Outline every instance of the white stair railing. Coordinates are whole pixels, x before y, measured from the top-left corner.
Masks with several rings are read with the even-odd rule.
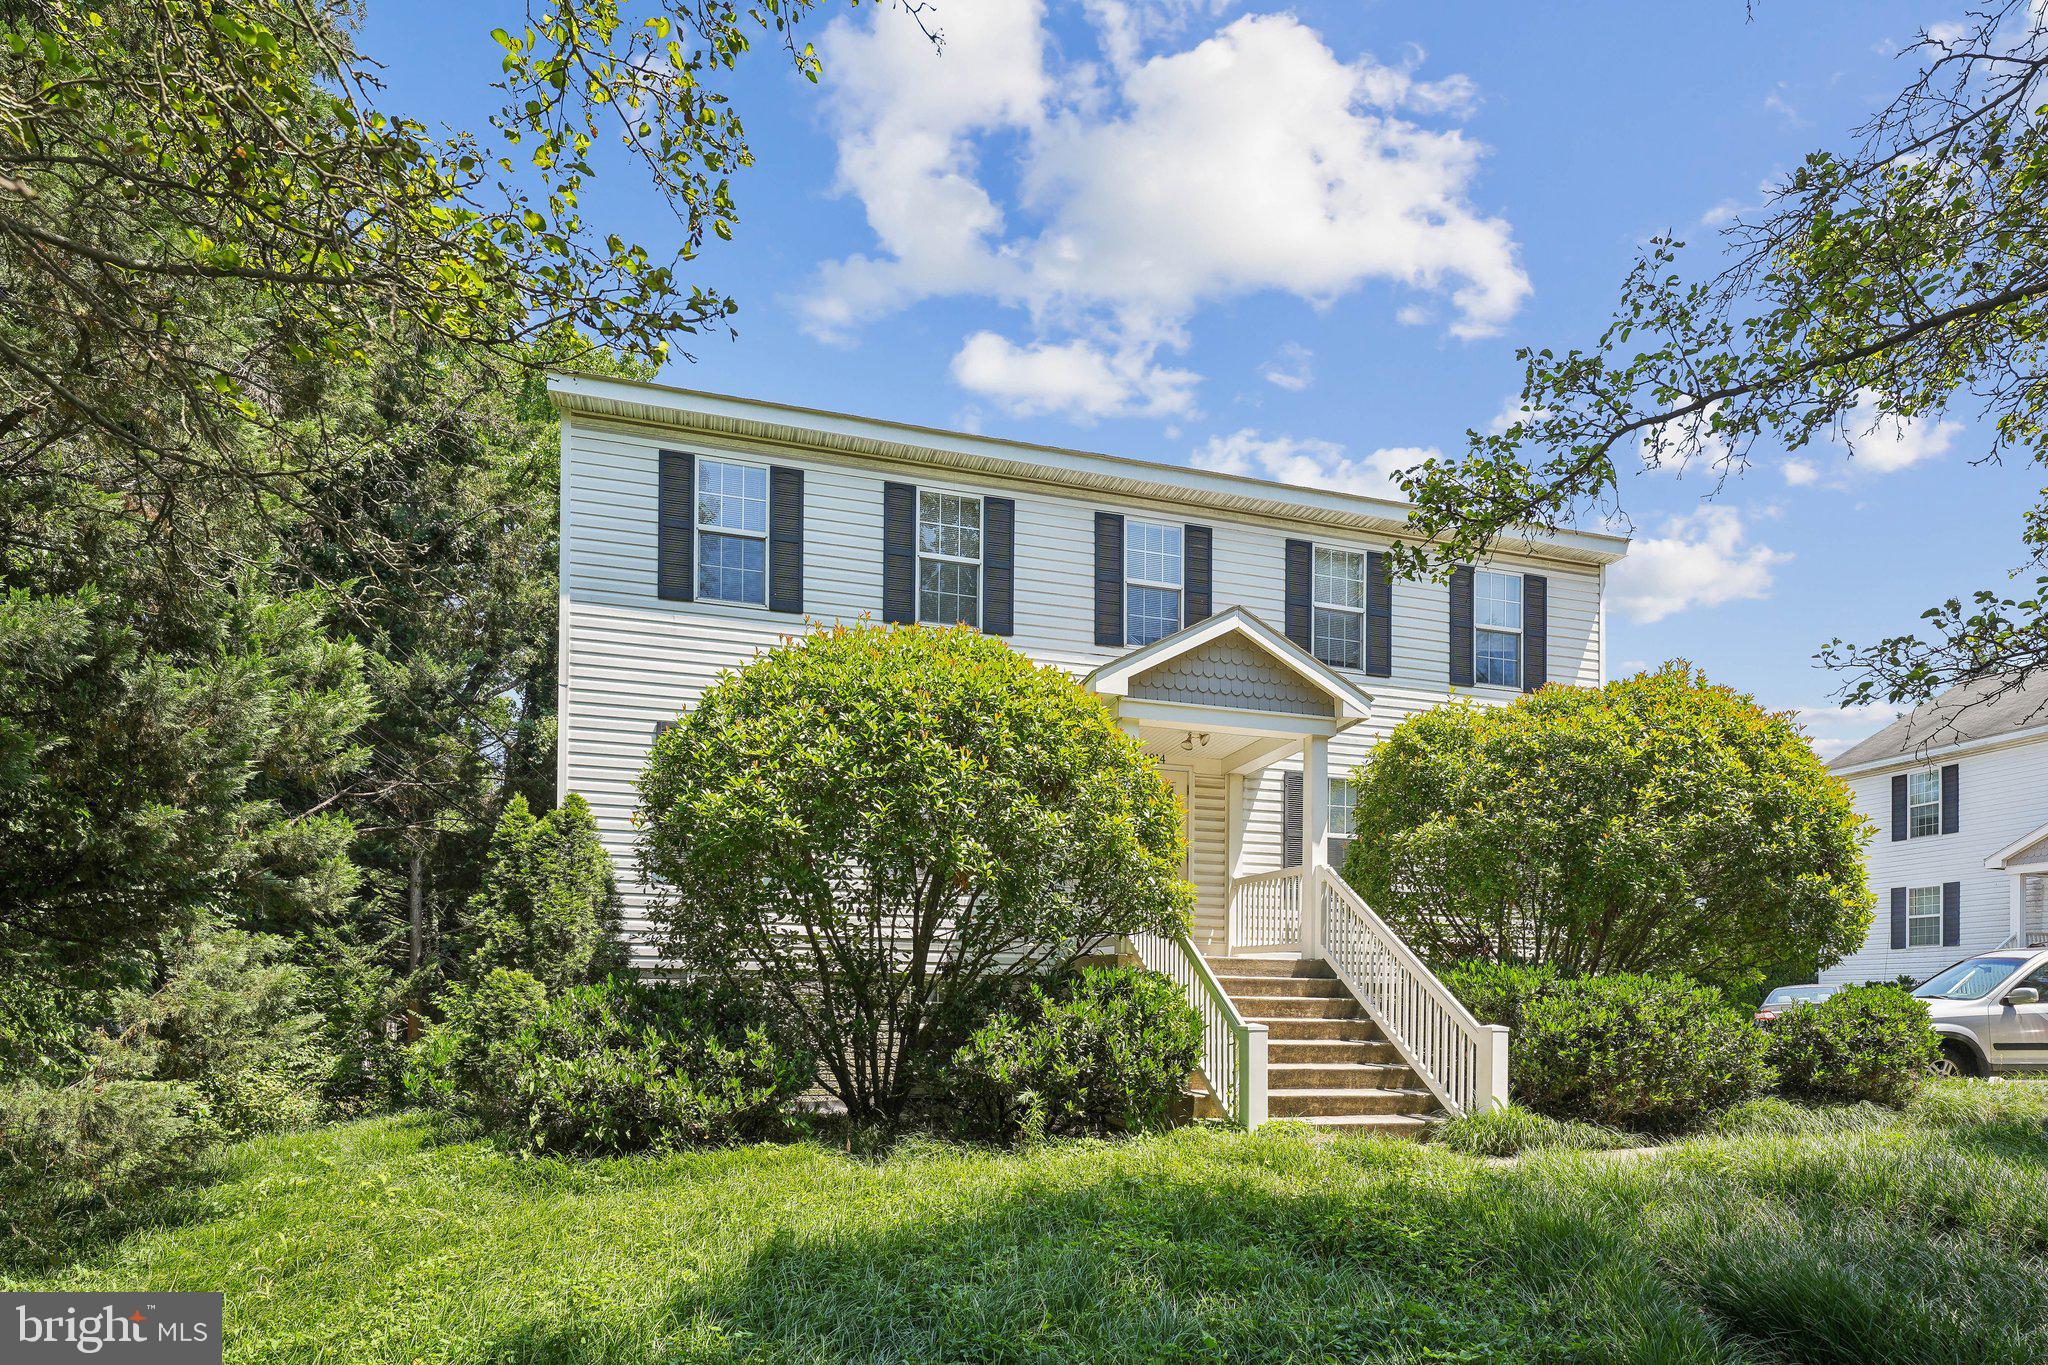
[[[1507,1103],[1508,1029],[1481,1023],[1340,876],[1318,868],[1312,900],[1320,917],[1320,944],[1324,956],[1410,1066],[1451,1114],[1488,1112]]]
[[[1231,884],[1228,911],[1228,942],[1230,950],[1298,946],[1302,941],[1303,871],[1298,867],[1234,879]]]
[[[1202,1076],[1231,1122],[1253,1131],[1267,1120],[1268,1031],[1265,1024],[1246,1021],[1223,990],[1209,966],[1184,935],[1146,934],[1129,935],[1121,941],[1124,954],[1174,981],[1197,1012],[1203,1025]]]

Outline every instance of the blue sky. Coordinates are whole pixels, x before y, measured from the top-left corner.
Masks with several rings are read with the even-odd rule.
[[[1500,415],[1519,386],[1516,346],[1589,344],[1641,242],[1666,228],[1712,252],[1716,227],[1813,146],[1836,145],[1907,79],[1894,53],[1924,28],[1960,18],[1961,5],[1759,1],[1752,20],[1739,0],[1688,5],[1306,4],[1286,9],[1220,0],[935,0],[946,47],[933,53],[899,7],[863,4],[810,25],[827,69],[813,88],[769,50],[734,86],[760,164],[739,178],[740,234],[701,259],[701,279],[741,298],[738,340],[703,339],[663,377],[681,384],[858,413],[1368,490],[1424,449],[1452,450]],[[1757,467],[1733,484],[1645,471],[1623,480],[1638,547],[1610,595],[1610,672],[1681,655],[1773,706],[1803,709],[1824,753],[1876,727],[1883,717],[1832,712],[1838,683],[1810,658],[1832,636],[1862,640],[1910,629],[1925,606],[2000,581],[2017,556],[2018,511],[2034,493],[2028,469],[1972,467],[1985,443],[1967,411],[1859,443],[1859,453],[1757,451]],[[521,16],[514,4],[371,4],[362,46],[384,64],[390,109],[475,128],[490,108],[499,52],[488,31]],[[659,248],[675,237],[666,209],[622,174],[586,201],[593,222]]]

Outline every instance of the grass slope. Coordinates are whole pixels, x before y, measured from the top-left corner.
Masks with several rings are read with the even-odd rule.
[[[516,1160],[478,1144],[440,1143],[415,1120],[368,1121],[248,1144],[225,1155],[206,1179],[36,1258],[18,1246],[0,1270],[6,1288],[226,1289],[230,1361],[450,1361],[1274,1359],[2019,1361],[2048,1357],[2048,1087],[1957,1084],[1931,1091],[1906,1119],[1867,1110],[1809,1119],[1767,1108],[1733,1131],[1634,1160],[1543,1150],[1508,1168],[1439,1149],[1365,1140],[1319,1141],[1279,1127],[1252,1137],[1197,1130],[1129,1143],[1057,1145],[1015,1155],[911,1143],[875,1160],[799,1144],[592,1163]]]

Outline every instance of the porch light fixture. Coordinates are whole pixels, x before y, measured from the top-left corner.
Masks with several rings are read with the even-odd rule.
[[[1210,736],[1206,733],[1197,734],[1193,732],[1185,732],[1181,746],[1184,751],[1192,751],[1197,747],[1207,748]]]

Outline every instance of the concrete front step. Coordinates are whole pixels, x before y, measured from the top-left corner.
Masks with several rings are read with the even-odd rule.
[[[1419,1139],[1425,1136],[1441,1121],[1440,1116],[1428,1114],[1367,1114],[1363,1115],[1316,1115],[1299,1117],[1288,1121],[1312,1126],[1316,1131],[1336,1135],[1354,1135],[1409,1139]]]
[[[1400,1064],[1400,1054],[1392,1043],[1380,1039],[1346,1040],[1280,1040],[1269,1033],[1268,1052],[1269,1064],[1374,1065]]]
[[[1305,1088],[1283,1089],[1275,1087],[1268,1090],[1268,1113],[1273,1120],[1322,1116],[1347,1116],[1431,1113],[1438,1107],[1435,1098],[1427,1089],[1317,1089]]]
[[[1331,976],[1219,976],[1218,981],[1225,993],[1235,1001],[1256,998],[1299,997],[1349,998],[1349,992],[1344,983]]]
[[[1269,1049],[1272,1044],[1297,1041],[1334,1041],[1385,1042],[1384,1038],[1378,1027],[1368,1019],[1360,1018],[1347,1019],[1302,1017],[1294,1018],[1264,1017],[1247,1020],[1265,1024],[1269,1032]]]
[[[1335,974],[1328,963],[1319,959],[1284,958],[1211,957],[1206,962],[1216,976],[1260,977],[1332,978]]]
[[[1323,1089],[1359,1090],[1378,1089],[1408,1089],[1420,1087],[1420,1081],[1405,1063],[1383,1064],[1342,1063],[1338,1064],[1290,1063],[1268,1064],[1268,1081],[1270,1090]]]
[[[1360,1016],[1360,1006],[1346,993],[1337,997],[1258,996],[1232,997],[1240,1013],[1248,1020],[1268,1020],[1290,1018],[1348,1019]]]

